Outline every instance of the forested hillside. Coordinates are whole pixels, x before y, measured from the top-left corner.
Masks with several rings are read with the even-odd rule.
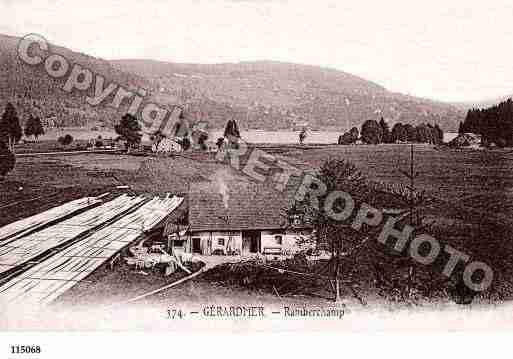
[[[392,124],[398,122],[415,124],[426,123],[439,123],[445,131],[456,130],[458,122],[464,117],[464,111],[450,105],[390,92],[377,84],[341,71],[313,66],[265,61],[208,65],[167,63],[147,60],[120,60],[111,62],[124,71],[135,73],[152,81],[162,99],[189,103],[202,116],[210,118],[214,123],[222,125],[224,117],[234,115],[245,127],[266,129],[289,128],[306,123],[315,128],[330,128],[338,130],[346,130],[354,126],[360,126],[365,120],[383,117]]]
[[[465,119],[459,126],[459,133],[472,133],[481,134],[483,143],[493,143],[499,146],[513,146],[513,102],[511,98],[496,105],[487,108],[479,109],[473,109],[469,110]]]
[[[451,105],[390,92],[377,84],[341,71],[313,66],[263,61],[259,62],[209,65],[181,64],[166,63],[148,60],[128,60],[108,61],[96,58],[61,47],[52,46],[50,51],[61,54],[72,63],[77,63],[106,78],[106,83],[114,82],[130,90],[144,88],[147,92],[147,98],[164,106],[181,105],[186,108],[186,117],[208,120],[212,127],[222,128],[229,117],[236,119],[242,129],[266,129],[271,130],[296,128],[306,124],[311,128],[344,131],[354,126],[359,126],[366,120],[384,118],[392,125],[398,122],[414,124],[427,123],[438,123],[444,131],[455,130],[464,116],[463,111]],[[0,35],[0,108],[10,101],[17,107],[22,123],[32,114],[43,119],[52,118],[57,126],[99,126],[113,127],[123,114],[107,106],[91,107],[85,101],[85,93],[67,93],[61,90],[65,79],[55,80],[47,75],[42,66],[32,67],[21,62],[16,53],[18,38]]]
[[[86,93],[68,93],[62,90],[66,76],[62,79],[57,80],[49,76],[44,70],[43,65],[33,66],[27,65],[18,57],[17,50],[19,39],[15,37],[0,35],[0,109],[4,109],[6,102],[11,102],[15,105],[21,121],[25,122],[31,113],[43,119],[51,119],[58,126],[91,126],[103,123],[110,124],[113,119],[118,120],[118,115],[115,110],[107,107],[90,107],[85,100]],[[77,63],[90,69],[93,73],[103,75],[108,82],[112,81],[130,89],[140,87],[149,86],[148,82],[139,76],[123,72],[113,67],[109,62],[69,50],[64,48],[51,45],[50,52],[61,54],[72,64]],[[92,93],[94,85],[91,89],[88,93]]]

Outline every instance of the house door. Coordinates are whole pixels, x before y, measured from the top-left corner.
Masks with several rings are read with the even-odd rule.
[[[192,238],[192,251],[193,253],[197,253],[201,254],[202,253],[201,248],[201,238]]]
[[[261,236],[259,231],[243,231],[242,234],[242,253],[245,254],[253,253],[257,253],[261,251]]]

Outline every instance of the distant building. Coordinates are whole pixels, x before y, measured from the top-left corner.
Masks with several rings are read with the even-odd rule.
[[[479,149],[481,147],[482,143],[482,139],[481,135],[472,133],[461,133],[456,137],[452,140],[449,142],[449,146],[454,147],[463,147],[475,149]]]
[[[165,138],[158,142],[153,144],[151,148],[152,152],[159,153],[165,153],[182,152],[182,147],[179,143],[172,139]]]

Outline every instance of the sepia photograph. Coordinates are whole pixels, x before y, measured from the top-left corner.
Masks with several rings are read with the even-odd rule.
[[[513,3],[506,1],[324,1],[263,0],[121,1],[0,0],[0,291],[0,329],[3,333],[58,332],[100,332],[247,333],[314,332],[327,333],[505,330],[512,329],[513,269],[513,81]],[[0,349],[10,358],[48,358],[41,343],[12,341]]]

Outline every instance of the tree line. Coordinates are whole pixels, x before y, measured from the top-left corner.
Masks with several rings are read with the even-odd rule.
[[[511,98],[496,105],[483,109],[472,109],[468,111],[465,120],[459,124],[458,133],[473,133],[481,135],[483,144],[495,143],[498,146],[502,147],[509,146],[513,146],[513,102]]]
[[[368,144],[395,143],[400,142],[440,144],[443,143],[443,131],[437,124],[433,125],[429,124],[422,124],[415,126],[408,124],[396,123],[391,130],[389,126],[382,116],[379,122],[375,120],[368,120],[363,123],[360,131],[355,126],[339,137],[338,144],[351,144],[356,143],[360,138],[362,142]]]
[[[33,136],[37,139],[40,136],[44,134],[44,129],[40,118],[32,115],[25,121],[25,127],[23,131],[16,109],[11,102],[7,103],[4,111],[0,119],[0,180],[2,180],[14,167],[16,161],[14,153],[14,145],[19,142],[24,132],[26,137]]]
[[[0,140],[7,144],[10,150],[14,152],[14,145],[19,142],[24,133],[26,137],[32,136],[36,139],[45,133],[43,125],[40,118],[31,114],[29,116],[25,122],[24,129],[22,129],[17,111],[13,104],[9,102],[7,104],[0,120]]]

